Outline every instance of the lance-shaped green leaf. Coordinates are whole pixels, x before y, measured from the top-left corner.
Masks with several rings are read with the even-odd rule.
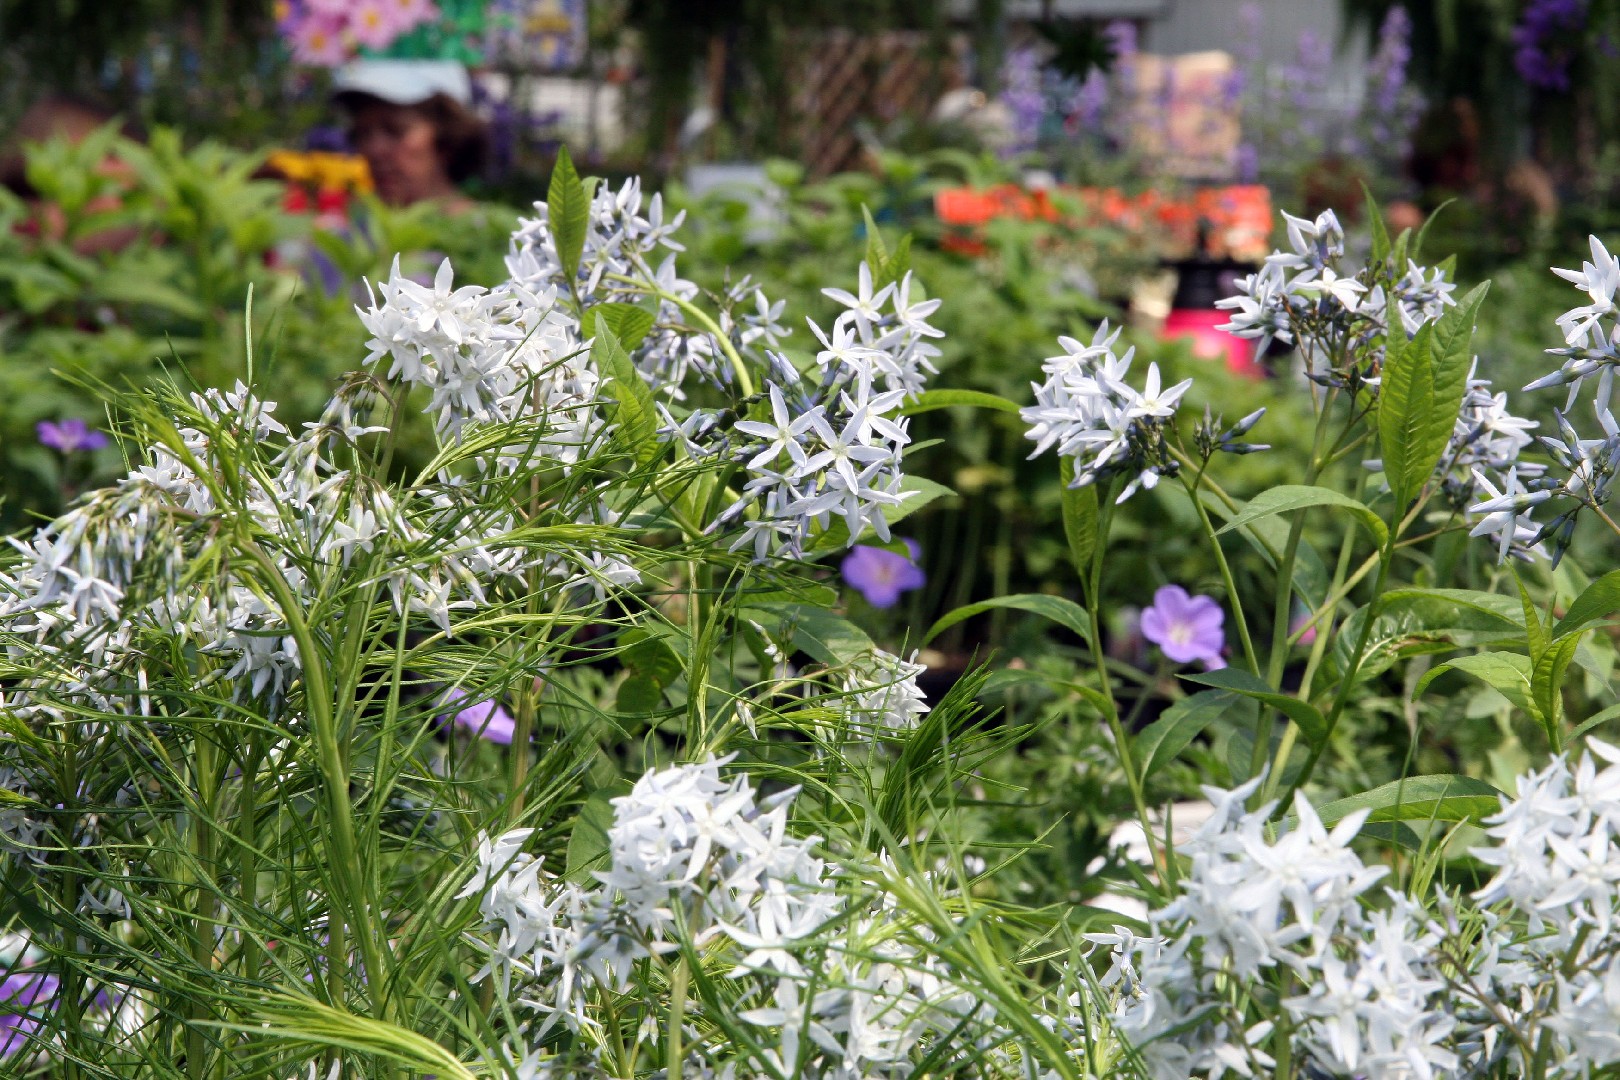
[[[1459,822],[1478,821],[1500,810],[1502,792],[1487,782],[1466,776],[1441,774],[1410,777],[1316,808],[1323,825],[1331,826],[1358,810],[1369,809],[1368,822],[1419,821]]]
[[[1387,527],[1377,514],[1358,500],[1328,488],[1304,485],[1280,485],[1264,492],[1250,501],[1243,510],[1219,531],[1223,533],[1270,516],[1315,506],[1331,506],[1351,511],[1357,521],[1367,528],[1381,548],[1389,535]]]
[[[1577,632],[1620,611],[1620,570],[1613,570],[1594,581],[1570,604],[1566,615],[1553,627],[1552,636],[1556,639]]]
[[[1382,263],[1391,253],[1391,242],[1382,212],[1367,184],[1363,180],[1362,185],[1366,213],[1372,234],[1372,244],[1371,259],[1373,263]]]
[[[1395,497],[1395,514],[1399,516],[1435,470],[1450,440],[1463,398],[1472,357],[1471,340],[1478,312],[1488,286],[1488,282],[1475,288],[1436,321],[1422,326],[1414,337],[1407,341],[1395,299],[1391,298],[1387,314],[1388,333],[1379,391],[1378,422],[1384,471]]]
[[[978,391],[954,389],[931,389],[909,400],[899,411],[900,415],[908,416],[950,407],[967,407],[982,408],[1017,415],[1021,407],[1016,403],[999,395]]]
[[[613,417],[620,437],[637,463],[645,465],[656,459],[662,448],[657,436],[658,421],[655,404],[649,387],[609,327],[606,317],[598,316],[592,350],[592,360],[607,380],[602,391],[618,403]]]
[[[1064,531],[1076,571],[1082,582],[1088,583],[1098,540],[1099,516],[1099,497],[1095,484],[1076,488],[1071,486],[1074,470],[1073,458],[1063,458],[1060,473],[1063,484],[1060,497]]]
[[[1063,626],[1090,642],[1090,616],[1080,605],[1063,597],[1044,594],[1018,594],[974,603],[956,609],[939,618],[924,637],[925,643],[952,626],[974,616],[993,609],[1013,609],[1039,615]]]
[[[1544,715],[1532,688],[1532,663],[1529,657],[1519,653],[1501,652],[1487,652],[1456,658],[1434,667],[1420,679],[1413,693],[1418,694],[1443,673],[1454,670],[1469,674],[1499,692],[1513,704],[1539,722],[1544,723]]]
[[[1326,720],[1320,711],[1312,705],[1277,690],[1248,671],[1229,667],[1199,674],[1183,674],[1183,678],[1189,681],[1219,688],[1250,698],[1276,709],[1294,721],[1312,746],[1318,745],[1326,738],[1328,730]]]
[[[1143,728],[1134,741],[1134,755],[1141,764],[1143,782],[1173,760],[1207,727],[1226,713],[1240,697],[1237,693],[1224,689],[1209,689],[1191,695],[1172,704],[1152,723]]]
[[[654,315],[644,308],[624,302],[607,302],[590,307],[589,313],[604,320],[625,350],[632,351],[640,345],[654,324]]]
[[[572,285],[577,275],[588,228],[589,207],[591,196],[590,187],[582,181],[575,169],[566,147],[560,147],[547,192],[548,222],[566,280]]]
[[[848,620],[832,612],[802,604],[769,603],[745,608],[740,615],[768,626],[774,623],[782,632],[772,636],[785,637],[790,635],[794,648],[829,666],[836,666],[852,662],[871,654],[875,647],[869,636]]]

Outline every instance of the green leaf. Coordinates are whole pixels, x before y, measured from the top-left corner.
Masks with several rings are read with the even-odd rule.
[[[1410,777],[1316,808],[1323,825],[1332,826],[1350,814],[1362,809],[1369,809],[1368,822],[1421,821],[1459,822],[1480,820],[1499,811],[1502,792],[1487,782],[1466,776],[1441,774]]]
[[[681,658],[664,638],[638,628],[626,632],[621,639],[626,647],[617,655],[629,674],[620,685],[614,705],[618,712],[629,714],[644,714],[657,711],[663,704],[663,691],[684,674],[684,665]]]
[[[1571,604],[1566,614],[1553,628],[1552,635],[1555,639],[1577,632],[1620,611],[1620,570],[1614,570],[1593,581]]]
[[[1228,711],[1239,698],[1236,693],[1223,689],[1211,689],[1198,692],[1172,704],[1154,721],[1139,732],[1134,741],[1134,755],[1141,764],[1143,782],[1174,759],[1204,730]]]
[[[621,302],[605,302],[589,308],[590,313],[601,317],[626,351],[632,351],[640,345],[654,324],[654,315],[645,309],[632,304]]]
[[[1424,220],[1411,244],[1410,256],[1414,259],[1421,258],[1423,244],[1430,227],[1439,215],[1448,207],[1457,200],[1453,197],[1445,200],[1434,209]],[[1452,275],[1450,267],[1446,267],[1443,263],[1442,268],[1446,270],[1446,275],[1449,279]],[[1448,257],[1451,261],[1451,266],[1454,267],[1455,255]]]
[[[891,280],[897,282],[903,279],[911,269],[911,252],[912,238],[910,232],[902,235],[887,263],[887,272]],[[920,289],[920,285],[913,278],[913,287]]]
[[[628,794],[631,785],[622,781],[594,791],[586,798],[577,817],[567,845],[564,878],[580,884],[588,881],[591,871],[605,867],[609,851],[608,831],[614,820],[613,798]]]
[[[1388,533],[1384,522],[1369,507],[1355,499],[1328,488],[1303,485],[1282,485],[1268,490],[1251,500],[1240,513],[1218,531],[1222,533],[1270,516],[1314,506],[1331,506],[1350,510],[1359,522],[1367,528],[1381,548],[1386,541]]]
[[[1074,602],[1063,597],[1044,594],[1018,594],[974,603],[958,608],[939,618],[924,636],[924,643],[931,640],[944,630],[974,616],[993,609],[1014,609],[1041,616],[1067,628],[1089,643],[1091,639],[1090,630],[1090,617],[1086,610]]]
[[[1620,703],[1608,707],[1593,715],[1573,729],[1567,741],[1571,742],[1587,734],[1598,727],[1620,716]]]
[[[801,604],[781,604],[771,603],[745,609],[741,614],[765,625],[775,621],[783,632],[773,634],[779,641],[791,637],[794,648],[805,653],[822,664],[834,666],[850,663],[871,654],[875,646],[866,633],[845,618],[830,611]]]
[[[1185,674],[1181,677],[1189,681],[1226,690],[1255,700],[1278,710],[1295,722],[1311,745],[1316,747],[1326,738],[1328,731],[1326,720],[1320,711],[1312,705],[1277,690],[1250,672],[1236,668],[1229,667],[1199,674]]]
[[[1391,242],[1382,213],[1368,185],[1364,181],[1360,183],[1363,190],[1366,215],[1371,229],[1372,239],[1371,262],[1382,263],[1391,254]]]
[[[889,261],[889,257],[884,239],[867,205],[863,203],[861,209],[865,228],[866,242],[865,260],[873,278],[873,288],[878,289],[893,280],[885,277]]]
[[[657,458],[663,448],[657,437],[658,423],[655,405],[651,391],[610,328],[605,317],[599,316],[596,323],[597,330],[592,346],[592,359],[599,371],[608,377],[602,391],[618,403],[613,416],[621,437],[638,464],[645,465]]]
[[[590,192],[576,171],[567,148],[559,147],[557,160],[551,177],[547,198],[549,224],[565,279],[572,286],[577,275],[588,227]]]
[[[1565,674],[1581,641],[1579,634],[1564,637],[1549,645],[1534,661],[1531,674],[1533,698],[1544,720],[1551,743],[1556,748],[1561,744],[1556,731],[1562,723],[1563,704],[1561,691]]]
[[[1400,657],[1445,652],[1478,645],[1503,645],[1524,640],[1517,603],[1510,598],[1464,590],[1409,590],[1395,590],[1384,595],[1368,637],[1367,646],[1356,676],[1359,682],[1388,669]],[[1341,673],[1349,669],[1351,653],[1369,609],[1361,607],[1348,616],[1335,637],[1332,654]]]
[[[1077,488],[1070,486],[1074,470],[1073,459],[1064,458],[1060,471],[1062,485],[1060,493],[1063,528],[1077,574],[1082,582],[1089,583],[1098,540],[1099,516],[1099,499],[1095,484]]]
[[[925,391],[905,404],[898,412],[903,417],[951,407],[967,407],[982,408],[1017,415],[1021,407],[1014,402],[999,395],[971,390],[936,389]]]
[[[1519,653],[1499,652],[1486,652],[1457,658],[1434,667],[1420,679],[1414,691],[1414,696],[1420,693],[1441,674],[1451,670],[1457,670],[1470,675],[1496,690],[1516,706],[1545,725],[1545,717],[1538,704],[1532,686],[1532,668],[1530,658]]]
[[[1405,339],[1395,300],[1390,300],[1386,354],[1380,387],[1378,421],[1385,474],[1395,495],[1395,515],[1404,514],[1407,505],[1433,473],[1452,436],[1472,357],[1471,344],[1474,327],[1488,284],[1484,283],[1470,292],[1436,322],[1425,324],[1409,342]]]

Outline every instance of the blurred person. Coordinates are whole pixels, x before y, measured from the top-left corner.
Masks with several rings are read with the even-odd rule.
[[[339,69],[334,76],[334,101],[350,115],[350,139],[354,149],[366,160],[378,198],[391,206],[406,206],[421,202],[438,202],[449,212],[460,213],[475,205],[458,187],[481,172],[489,152],[489,128],[470,108],[472,86],[466,68],[456,62],[412,60],[358,60]]]
[[[63,139],[76,146],[118,123],[117,115],[90,102],[55,95],[38,100],[26,110],[0,150],[0,184],[21,198],[29,209],[29,216],[16,227],[19,233],[43,240],[61,240],[69,227],[64,209],[34,188],[27,175],[27,147]],[[110,151],[95,165],[95,174],[106,181],[104,192],[87,201],[81,211],[87,215],[113,213],[123,207],[123,193],[135,178],[130,166]],[[140,231],[131,225],[87,231],[72,241],[77,254],[88,255],[120,250],[134,240]],[[125,123],[118,132],[126,138],[135,138],[136,131]]]

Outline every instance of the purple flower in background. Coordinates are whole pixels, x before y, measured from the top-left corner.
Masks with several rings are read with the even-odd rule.
[[[1369,81],[1372,87],[1375,110],[1381,114],[1394,113],[1401,103],[1402,92],[1406,85],[1407,69],[1411,59],[1410,38],[1412,23],[1404,7],[1397,5],[1390,9],[1380,29],[1377,47],[1369,62]]]
[[[0,1061],[25,1049],[31,1036],[37,1032],[43,1022],[36,1012],[33,1016],[27,1015],[55,997],[59,989],[59,979],[55,976],[19,970],[0,980]]]
[[[89,428],[85,421],[77,418],[68,418],[59,422],[41,421],[36,425],[38,439],[43,445],[54,448],[65,454],[98,449],[108,444],[106,434]]]
[[[872,546],[856,545],[841,564],[841,572],[847,583],[859,591],[870,605],[877,608],[888,608],[897,603],[902,592],[920,587],[926,583],[926,574],[914,562],[920,555],[920,546],[908,537],[905,541],[910,557]]]
[[[1260,157],[1258,149],[1252,142],[1244,141],[1237,146],[1235,153],[1234,169],[1238,180],[1243,183],[1255,183],[1259,177]]]
[[[1027,47],[1010,50],[1004,62],[1002,74],[1003,89],[999,98],[1010,114],[1013,140],[1010,150],[1015,153],[1033,149],[1038,142],[1047,107],[1040,62],[1035,50]]]
[[[1134,23],[1125,19],[1117,19],[1110,22],[1103,31],[1103,36],[1107,40],[1112,58],[1116,64],[1122,61],[1128,61],[1138,53],[1138,38],[1137,29]]]
[[[1147,640],[1159,646],[1167,658],[1177,663],[1202,662],[1209,671],[1226,666],[1222,653],[1225,643],[1223,630],[1224,612],[1211,597],[1190,595],[1178,585],[1166,585],[1156,591],[1153,605],[1142,612],[1141,633]]]
[[[1587,17],[1587,0],[1529,0],[1512,35],[1515,68],[1526,83],[1542,89],[1565,91],[1570,89],[1568,66],[1573,50],[1569,45],[1549,48],[1549,41],[1561,33],[1584,30]]]
[[[502,745],[510,745],[515,735],[515,719],[498,703],[492,700],[465,707],[460,707],[466,696],[462,690],[452,690],[446,695],[442,707],[457,710],[452,714],[441,714],[439,720],[440,724],[450,723],[466,729],[491,742]]]
[[[1108,101],[1109,85],[1107,76],[1099,69],[1093,68],[1071,97],[1069,125],[1072,132],[1094,129],[1099,125]]]

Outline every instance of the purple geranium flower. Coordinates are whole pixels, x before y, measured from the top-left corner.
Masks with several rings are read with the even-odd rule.
[[[60,984],[56,976],[25,971],[19,971],[0,979],[0,1061],[25,1049],[30,1039],[42,1025],[43,1021],[37,1014],[30,1016],[28,1012],[48,1003],[57,994]]]
[[[41,421],[35,426],[39,441],[44,445],[57,449],[64,454],[98,449],[108,444],[106,435],[90,428],[83,420],[70,417],[59,422]]]
[[[464,728],[494,743],[507,746],[513,741],[515,730],[515,719],[498,703],[492,700],[464,707],[459,704],[467,697],[463,691],[453,689],[446,696],[442,707],[457,710],[452,714],[440,715],[440,724],[451,723]]]
[[[897,603],[901,592],[918,588],[926,583],[926,574],[913,561],[920,556],[920,546],[909,538],[904,541],[910,553],[909,557],[874,546],[856,545],[840,566],[845,581],[859,591],[870,605],[877,608],[888,608]]]
[[[1166,585],[1156,591],[1153,604],[1141,614],[1141,631],[1144,637],[1160,647],[1166,657],[1177,663],[1202,662],[1209,671],[1226,666],[1222,654],[1225,642],[1223,633],[1224,613],[1211,597],[1190,595],[1178,585]]]

